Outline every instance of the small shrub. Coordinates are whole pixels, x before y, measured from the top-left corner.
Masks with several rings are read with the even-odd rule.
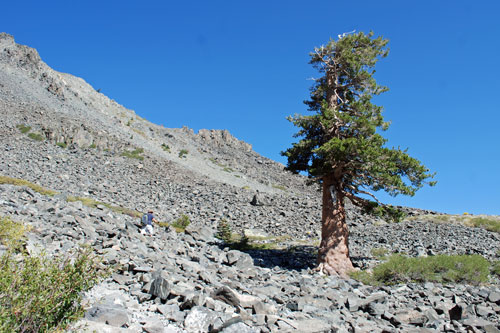
[[[67,144],[64,142],[57,142],[56,145],[62,148],[67,148]]]
[[[170,153],[170,147],[167,145],[163,143],[161,146],[162,149],[167,152]]]
[[[81,292],[86,291],[107,275],[107,271],[101,269],[98,261],[90,248],[83,248],[72,258],[50,258],[44,255],[36,256],[22,255],[22,260],[18,260],[12,253],[7,252],[0,259],[0,332],[45,332],[57,330],[61,331],[65,329],[69,323],[81,317],[84,311],[81,305]]]
[[[156,221],[156,225],[158,225],[158,226],[163,228],[167,228],[169,227],[169,223],[167,222],[162,221],[158,221],[157,223]]]
[[[376,258],[377,259],[382,259],[386,257],[389,252],[389,250],[385,248],[381,247],[382,248],[372,248],[371,251],[372,256]]]
[[[28,133],[31,129],[31,127],[29,126],[27,126],[23,124],[20,124],[16,126],[20,131],[20,132],[24,134]]]
[[[40,186],[23,179],[14,178],[0,175],[0,184],[8,184],[18,186],[26,186],[33,190],[34,191],[44,195],[54,196],[57,192],[52,190],[46,189]]]
[[[224,167],[223,171],[228,172],[230,173],[234,171],[232,168],[228,167]]]
[[[275,184],[273,184],[272,187],[283,191],[287,191],[287,188],[281,185]]]
[[[178,155],[180,159],[181,158],[182,158],[186,156],[189,152],[189,151],[185,149],[181,149],[183,150],[180,150]]]
[[[180,229],[184,230],[191,222],[188,216],[184,214],[172,223],[172,226],[178,229]]]
[[[400,255],[393,255],[385,262],[373,268],[372,273],[364,272],[355,272],[350,275],[366,284],[380,285],[378,284],[394,284],[408,282],[423,282],[430,281],[442,283],[444,282],[465,283],[478,284],[487,281],[489,270],[489,262],[484,258],[478,255],[457,255],[451,256],[445,255],[441,255],[426,257],[411,258]]]
[[[215,236],[225,242],[228,243],[232,240],[232,235],[231,226],[229,222],[225,219],[221,219],[217,227],[217,232]]]
[[[21,223],[16,222],[12,221],[9,217],[2,217],[0,220],[0,244],[6,246],[10,249],[16,251],[20,249],[21,243],[23,239],[26,232],[30,230],[30,228],[25,226]]]
[[[261,249],[258,245],[257,247],[256,244],[250,244],[250,239],[243,233],[242,233],[239,240],[230,244],[231,246],[231,248],[238,250],[242,250]]]
[[[242,189],[246,190],[250,190],[250,187],[248,186],[243,186]]]
[[[28,137],[36,141],[43,141],[44,139],[44,138],[41,134],[32,132],[28,134]]]
[[[497,262],[493,263],[492,268],[492,273],[493,273],[500,277],[500,261],[495,261]]]
[[[129,158],[137,159],[142,161],[143,159],[144,161],[144,157],[141,154],[145,151],[141,148],[138,148],[132,151],[125,151],[121,153],[121,156]]]
[[[88,148],[93,149],[97,148],[96,144],[92,143]]]

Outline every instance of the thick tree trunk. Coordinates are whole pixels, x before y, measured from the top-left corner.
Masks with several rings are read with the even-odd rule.
[[[322,238],[318,255],[318,269],[329,275],[337,275],[343,277],[347,277],[347,273],[354,269],[349,256],[348,239],[349,234],[346,222],[346,217],[344,205],[344,198],[341,191],[337,188],[334,182],[333,176],[327,176],[323,178],[323,198],[322,221]]]

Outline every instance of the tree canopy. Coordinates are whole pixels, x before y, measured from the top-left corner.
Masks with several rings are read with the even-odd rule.
[[[296,172],[307,171],[310,176],[321,182],[323,176],[334,173],[341,189],[356,204],[365,202],[356,198],[356,194],[367,194],[373,196],[373,192],[383,190],[393,196],[400,194],[411,196],[433,176],[421,162],[407,154],[407,150],[385,147],[387,140],[379,133],[389,128],[389,123],[384,121],[382,114],[383,107],[372,104],[372,97],[387,91],[387,87],[378,84],[373,76],[375,72],[374,67],[378,60],[388,55],[387,40],[381,37],[373,38],[373,32],[366,34],[362,32],[341,37],[338,41],[331,40],[325,45],[314,49],[311,55],[310,63],[322,76],[316,80],[311,89],[311,99],[305,102],[314,115],[297,115],[289,118],[300,130],[294,136],[302,139],[283,153],[288,159],[288,169]]]

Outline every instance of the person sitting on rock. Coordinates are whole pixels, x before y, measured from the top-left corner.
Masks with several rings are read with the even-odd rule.
[[[152,236],[154,232],[153,227],[153,222],[157,223],[157,221],[154,217],[153,212],[154,211],[150,210],[145,214],[143,215],[141,220],[143,225],[141,232],[144,235],[148,235]]]

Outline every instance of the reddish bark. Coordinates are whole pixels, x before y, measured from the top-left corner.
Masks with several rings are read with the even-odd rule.
[[[348,239],[349,234],[346,222],[346,216],[344,204],[344,198],[342,191],[338,191],[335,187],[332,177],[323,177],[323,198],[322,221],[322,238],[318,254],[318,269],[329,275],[337,275],[341,277],[347,277],[348,272],[354,269],[349,256]],[[332,192],[334,196],[332,199]]]

